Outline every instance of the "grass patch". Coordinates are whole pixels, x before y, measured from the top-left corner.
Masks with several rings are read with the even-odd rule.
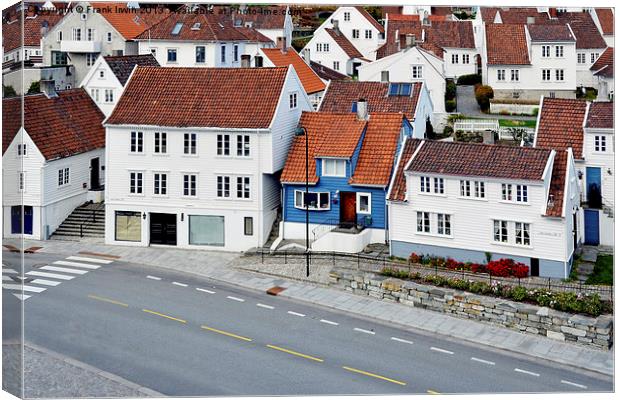
[[[527,128],[535,128],[536,126],[536,120],[519,120],[503,119],[499,119],[499,123],[500,127],[506,127]]]
[[[613,255],[598,255],[592,274],[588,278],[585,283],[590,284],[613,285]]]

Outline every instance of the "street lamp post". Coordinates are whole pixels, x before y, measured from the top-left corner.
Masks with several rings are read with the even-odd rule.
[[[306,275],[308,278],[310,274],[309,243],[309,207],[308,203],[309,181],[309,156],[308,135],[306,127],[299,126],[295,132],[297,136],[304,135],[305,137],[305,169],[306,173],[305,182],[305,192],[304,196],[306,227]]]

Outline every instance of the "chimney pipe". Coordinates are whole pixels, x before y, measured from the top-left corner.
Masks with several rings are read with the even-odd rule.
[[[358,120],[363,121],[368,120],[368,111],[367,102],[365,99],[361,98],[357,101],[357,112],[356,110],[357,118]]]
[[[416,46],[416,38],[415,34],[406,34],[405,39],[406,48],[410,48]]]
[[[286,53],[287,51],[286,39],[283,37],[277,37],[276,39],[276,43],[277,47],[281,49],[282,53]]]
[[[333,26],[333,30],[337,32],[338,34],[340,33],[339,26],[339,21],[334,19],[331,20]]]
[[[251,56],[248,54],[243,54],[245,55],[241,55],[241,68],[250,68],[251,64]]]

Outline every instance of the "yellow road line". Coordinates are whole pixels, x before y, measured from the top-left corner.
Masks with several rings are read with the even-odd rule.
[[[160,313],[150,310],[146,309],[142,309],[143,312],[149,313],[155,315],[172,320],[182,323],[186,323],[187,321],[185,320],[173,317]]]
[[[323,362],[324,360],[319,358],[308,355],[291,350],[272,345],[266,345],[266,347],[283,352],[304,358],[318,362]]]
[[[252,339],[221,330],[213,328],[204,325],[200,328],[210,331],[227,336],[246,341],[250,342],[253,340]]]
[[[430,389],[428,390],[427,391],[428,394],[437,395],[442,394],[440,393]]]
[[[345,366],[341,367],[346,370],[367,376],[372,377],[383,380],[393,383],[401,385],[406,385],[406,383],[389,378],[379,375],[365,371]]]
[[[128,304],[117,301],[110,299],[93,295],[88,295],[88,299],[89,298],[96,300],[113,304],[119,305],[124,307],[128,307]]]

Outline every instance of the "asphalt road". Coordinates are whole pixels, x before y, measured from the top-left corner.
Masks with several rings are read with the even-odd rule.
[[[611,378],[520,357],[508,353],[461,343],[439,336],[430,336],[306,304],[226,285],[188,274],[117,261],[106,264],[49,254],[27,255],[25,272],[30,298],[19,300],[11,289],[3,288],[5,340],[18,332],[8,319],[24,304],[25,340],[88,364],[164,394],[177,396],[430,393],[550,392],[612,391]],[[3,272],[20,264],[17,255],[3,251]]]

